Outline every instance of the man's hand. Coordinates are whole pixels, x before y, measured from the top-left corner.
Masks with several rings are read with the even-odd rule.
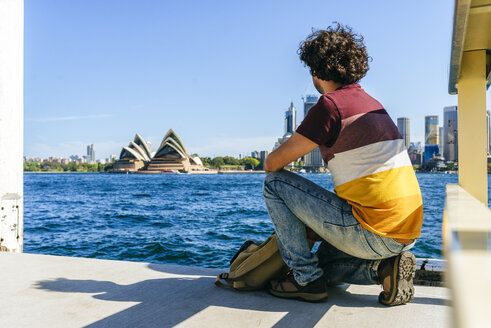
[[[275,150],[270,154],[268,156],[265,161],[264,166],[266,173],[279,171],[285,166],[290,163],[303,156],[304,155],[309,153],[319,146],[318,144],[303,136],[295,132],[287,141]]]

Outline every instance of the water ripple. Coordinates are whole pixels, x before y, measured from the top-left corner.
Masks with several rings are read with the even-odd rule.
[[[229,260],[244,241],[249,238],[264,240],[273,230],[262,196],[262,186],[263,174],[199,175],[150,175],[70,174],[25,174],[24,251],[34,253],[191,265],[207,267],[227,267]],[[441,257],[441,226],[446,183],[457,183],[457,175],[417,174],[422,189],[425,219],[421,238],[413,250],[418,257]],[[332,191],[334,187],[329,174],[307,174],[306,177]]]

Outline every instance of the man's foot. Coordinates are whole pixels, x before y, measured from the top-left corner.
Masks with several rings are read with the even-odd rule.
[[[320,302],[326,300],[328,296],[326,286],[325,279],[322,277],[304,286],[299,285],[296,281],[291,271],[286,278],[282,280],[273,280],[269,282],[268,290],[272,295],[283,298],[289,298],[301,300],[311,302]]]
[[[415,275],[416,267],[416,260],[413,254],[409,252],[403,252],[397,256],[382,260],[378,269],[378,276],[383,286],[384,291],[381,292],[379,296],[379,302],[384,305],[391,306],[403,304],[410,302],[414,296],[414,292],[413,279]]]

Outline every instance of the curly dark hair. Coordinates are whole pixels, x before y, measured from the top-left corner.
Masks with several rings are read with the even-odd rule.
[[[354,34],[351,27],[335,23],[334,27],[329,27],[325,30],[313,30],[306,40],[301,43],[298,50],[302,62],[310,68],[311,74],[322,80],[329,81],[333,81],[345,85],[355,83],[362,79],[365,75],[369,68],[368,62],[371,58],[367,54],[363,36]]]

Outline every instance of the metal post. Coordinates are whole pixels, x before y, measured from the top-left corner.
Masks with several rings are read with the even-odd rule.
[[[459,174],[459,185],[476,198],[487,206],[488,202],[487,187],[487,156],[486,103],[486,50],[479,50],[477,51],[467,51],[463,53],[461,65],[461,74],[457,84],[458,94],[458,140]]]
[[[0,251],[22,252],[23,238],[23,47],[24,5],[23,0],[0,0],[0,140]]]

